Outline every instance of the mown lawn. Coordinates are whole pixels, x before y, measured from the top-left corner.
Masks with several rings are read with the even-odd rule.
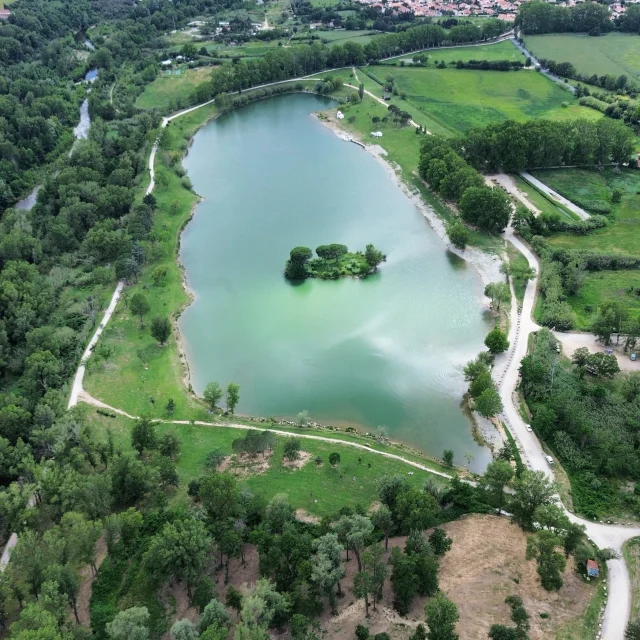
[[[629,170],[618,171],[613,169],[603,171],[575,169],[563,169],[532,172],[536,177],[568,199],[573,201],[586,202],[590,200],[610,202],[613,189],[618,187],[623,193],[621,203],[611,203],[610,225],[583,236],[573,234],[558,234],[548,239],[551,244],[569,249],[580,249],[606,253],[614,252],[634,256],[640,256],[640,193],[640,172]]]
[[[576,316],[576,329],[590,330],[594,319],[597,314],[599,306],[608,301],[620,302],[628,309],[631,317],[640,317],[640,270],[626,270],[624,271],[610,271],[588,272],[577,294],[568,298]]]
[[[141,109],[149,109],[158,108],[164,112],[168,111],[172,102],[191,93],[200,84],[208,80],[214,67],[209,66],[192,69],[184,69],[180,75],[161,71],[159,76],[150,84],[146,86],[144,92],[137,98],[135,106]]]
[[[367,509],[377,498],[377,485],[380,478],[385,475],[401,474],[411,483],[420,488],[428,478],[442,486],[448,483],[445,479],[409,466],[400,461],[386,458],[374,453],[351,448],[344,445],[301,439],[302,450],[311,454],[311,459],[300,469],[293,470],[285,467],[281,464],[286,436],[277,436],[276,444],[266,472],[241,478],[240,482],[268,499],[279,493],[286,493],[295,507],[304,509],[312,514],[320,516],[335,514],[341,507],[361,505]],[[158,437],[168,432],[174,433],[182,442],[182,453],[176,465],[180,480],[178,496],[185,495],[189,481],[208,473],[205,463],[208,453],[218,448],[228,455],[232,454],[232,442],[246,434],[244,430],[221,427],[208,427],[196,425],[176,425],[161,423],[156,426]],[[123,417],[111,418],[97,414],[94,408],[85,406],[86,419],[98,432],[106,437],[107,430],[111,430],[116,444],[124,450],[130,450],[130,432],[133,422]],[[334,469],[327,461],[332,452],[340,453],[340,463]],[[314,459],[319,456],[323,462],[318,465]],[[257,456],[256,463],[261,462],[261,456]]]
[[[516,60],[525,61],[525,56],[508,40],[497,43],[474,46],[430,49],[428,52],[422,52],[422,55],[428,55],[428,65],[434,65],[442,61],[446,63],[461,61],[478,60],[496,61],[501,60],[515,61]],[[402,58],[398,58],[383,64],[387,65],[398,64],[404,60],[410,64],[415,54],[408,54]]]
[[[554,60],[558,62],[571,62],[579,73],[603,75],[609,74],[617,76],[623,74],[627,75],[632,79],[638,76],[640,72],[640,40],[636,34],[611,33],[598,37],[592,37],[585,34],[574,34],[564,33],[529,36],[525,37],[525,45],[535,56]]]
[[[564,218],[572,220],[576,220],[577,216],[562,206],[553,202],[533,186],[518,176],[512,176],[519,190],[525,193],[528,200],[542,213],[558,214]]]
[[[411,67],[407,66],[390,69],[384,66],[375,66],[368,68],[383,80],[388,74],[394,77],[400,94],[406,93],[409,112],[419,110],[454,133],[508,119],[520,121],[536,118],[569,119],[580,117],[595,119],[602,116],[599,112],[579,105],[576,99],[569,93],[543,76],[530,70],[506,72]]]

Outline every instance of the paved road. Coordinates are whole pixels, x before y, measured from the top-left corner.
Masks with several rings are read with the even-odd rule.
[[[578,215],[582,220],[586,220],[590,218],[590,214],[580,207],[562,196],[539,180],[537,179],[527,172],[522,171],[520,174],[525,180],[529,182],[537,188],[545,193],[550,197],[563,205],[568,209]]]

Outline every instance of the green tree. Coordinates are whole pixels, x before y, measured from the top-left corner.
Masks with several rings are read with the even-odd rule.
[[[453,450],[447,449],[446,448],[443,452],[443,462],[449,467],[453,467],[454,454]]]
[[[453,246],[461,250],[465,249],[469,241],[470,235],[468,230],[460,221],[456,220],[448,223],[447,222],[446,229],[449,239]]]
[[[147,314],[150,310],[150,306],[146,297],[142,293],[138,292],[133,295],[129,301],[129,308],[132,314],[139,316],[141,327],[143,324],[143,316]]]
[[[140,456],[146,450],[156,449],[158,445],[154,421],[148,415],[144,415],[136,420],[132,429],[131,438],[132,447],[137,451]]]
[[[91,568],[94,575],[97,573],[96,560],[96,545],[102,533],[103,528],[101,523],[89,520],[82,514],[74,512],[66,512],[62,518],[61,523],[61,527],[62,533],[67,543],[68,552],[71,558],[82,564],[88,564]]]
[[[283,453],[283,457],[290,461],[295,461],[300,457],[301,443],[299,439],[295,438],[289,438],[285,443]]]
[[[541,506],[555,503],[556,490],[552,481],[541,471],[524,470],[515,480],[513,485],[514,493],[509,504],[509,509],[512,515],[512,521],[517,524],[525,531],[534,531],[534,515],[537,509]]]
[[[313,547],[316,552],[316,558],[312,565],[311,581],[317,585],[323,593],[327,595],[333,615],[336,610],[335,591],[337,585],[338,595],[341,595],[340,581],[344,575],[345,571],[341,559],[341,554],[343,549],[338,540],[338,536],[334,533],[329,533],[317,538],[313,542]]]
[[[491,388],[484,390],[480,395],[475,402],[475,407],[482,416],[489,418],[501,412],[503,407],[500,397],[497,391],[493,386]]]
[[[368,542],[373,530],[373,524],[369,518],[356,514],[349,516],[343,515],[335,524],[336,530],[344,532],[344,537],[347,546],[355,555],[358,567],[358,571],[362,571],[362,562],[361,553]]]
[[[170,416],[174,414],[175,410],[175,402],[173,398],[169,398],[166,405],[166,410],[168,415]]]
[[[484,343],[492,354],[498,354],[506,351],[509,347],[509,341],[506,334],[498,327],[495,327],[486,337]]]
[[[290,257],[285,266],[285,275],[288,279],[295,280],[305,279],[308,274],[306,265],[313,255],[313,252],[307,247],[298,246],[291,250]]]
[[[459,619],[459,614],[456,605],[446,597],[443,593],[439,593],[425,605],[425,611],[427,623],[429,630],[427,636],[428,640],[458,640],[459,636],[455,631],[456,624]]]
[[[500,189],[484,186],[471,186],[465,190],[459,202],[459,209],[464,220],[479,227],[484,230],[494,233],[501,231],[508,225],[511,212],[510,201]]]
[[[488,465],[484,475],[480,478],[480,485],[487,493],[492,504],[497,507],[499,515],[501,513],[504,501],[505,493],[505,488],[509,488],[514,476],[514,471],[510,463],[504,460],[495,460]]]
[[[485,371],[477,375],[477,376],[471,383],[469,387],[469,394],[473,399],[477,399],[485,390],[493,388],[494,385],[492,376],[489,371]]]
[[[182,619],[175,622],[170,629],[171,640],[198,640],[199,635],[191,621],[187,619]]]
[[[429,543],[431,546],[435,555],[440,557],[445,555],[451,548],[453,540],[447,536],[445,531],[438,527],[429,535]]]
[[[485,296],[489,297],[491,301],[491,306],[498,311],[500,310],[502,303],[505,303],[509,301],[511,297],[510,290],[507,284],[499,282],[494,282],[486,285],[484,292]]]
[[[240,386],[236,383],[230,382],[227,387],[226,396],[227,409],[232,415],[239,401]]]
[[[435,524],[440,509],[438,504],[433,496],[417,489],[412,488],[399,495],[397,502],[397,519],[400,529],[407,533],[412,530],[423,530],[432,526]]]
[[[209,406],[210,411],[214,412],[219,401],[220,401],[224,394],[223,390],[217,382],[213,381],[207,384],[204,391],[204,398],[206,402]]]
[[[414,562],[412,557],[401,552],[398,547],[393,547],[390,562],[392,568],[391,581],[394,595],[393,606],[400,615],[407,615],[414,597],[417,593],[417,582],[414,567]]]
[[[625,640],[640,640],[640,620],[629,621],[625,633]]]
[[[388,550],[388,543],[389,537],[393,531],[394,527],[394,523],[392,514],[389,508],[385,504],[381,504],[372,515],[372,522],[375,528],[379,530],[384,534],[385,542],[385,550]]]
[[[340,463],[340,454],[335,452],[334,452],[329,455],[329,461],[331,466],[334,467]]]
[[[537,569],[543,588],[548,591],[559,591],[563,585],[562,574],[566,566],[566,560],[563,554],[556,551],[556,547],[560,546],[562,542],[559,536],[554,532],[550,530],[542,530],[527,538],[527,550],[526,554],[527,560],[534,558],[537,560]]]
[[[144,562],[147,572],[159,580],[166,580],[173,577],[186,583],[189,596],[191,598],[191,589],[203,572],[207,562],[209,552],[211,548],[211,540],[203,523],[195,518],[187,517],[165,524],[161,532],[153,537],[144,556]]]
[[[150,331],[152,336],[162,345],[166,343],[171,333],[171,323],[168,317],[154,317],[151,323],[151,327]]]
[[[380,263],[384,261],[385,257],[382,252],[375,248],[373,244],[367,244],[365,252],[365,259],[371,269],[375,271]]]
[[[232,623],[232,618],[223,605],[218,600],[214,598],[206,605],[198,622],[198,632],[202,634],[212,627],[219,629],[228,629]]]
[[[147,607],[132,607],[118,613],[113,620],[106,625],[106,630],[107,634],[111,640],[148,640],[149,636],[149,631],[148,626],[150,616]]]
[[[158,449],[161,455],[166,457],[172,460],[176,460],[180,456],[181,446],[181,441],[174,433],[165,433],[160,439],[158,443]]]
[[[214,473],[202,479],[199,489],[199,497],[210,521],[214,528],[229,519],[237,517],[240,513],[240,491],[237,485],[237,481],[235,477],[227,473]]]

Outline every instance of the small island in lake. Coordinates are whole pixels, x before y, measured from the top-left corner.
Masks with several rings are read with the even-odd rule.
[[[360,251],[353,253],[349,251],[347,246],[340,244],[330,244],[317,247],[315,252],[317,257],[313,259],[313,251],[307,247],[298,246],[291,250],[290,255],[285,267],[285,277],[290,280],[303,280],[310,277],[324,279],[337,279],[341,277],[354,277],[363,278],[375,272],[379,264],[386,260],[386,256],[372,244],[368,244],[364,253]]]

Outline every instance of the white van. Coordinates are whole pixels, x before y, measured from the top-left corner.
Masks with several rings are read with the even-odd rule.
[[[548,455],[545,456],[545,457],[547,461],[550,465],[554,463],[554,461],[552,457]]]

